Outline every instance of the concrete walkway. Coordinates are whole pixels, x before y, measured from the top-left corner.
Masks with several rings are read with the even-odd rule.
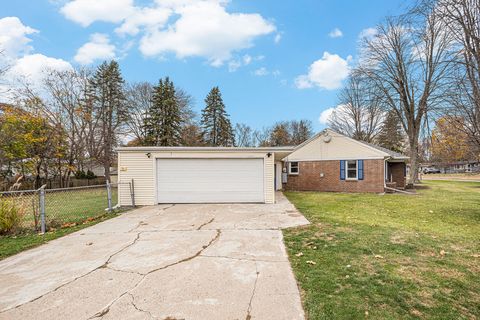
[[[237,319],[286,319],[291,320],[304,318],[298,289],[286,254],[280,229],[307,224],[307,220],[294,208],[282,194],[277,194],[277,204],[220,204],[162,205],[137,209],[110,220],[53,241],[39,247],[0,261],[0,319]]]

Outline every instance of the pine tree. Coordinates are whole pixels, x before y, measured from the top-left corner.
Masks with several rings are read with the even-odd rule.
[[[89,96],[88,100],[92,103],[93,115],[96,125],[92,128],[89,139],[89,150],[90,156],[95,158],[104,165],[106,179],[110,179],[110,168],[114,162],[113,150],[118,142],[117,138],[120,128],[124,125],[127,118],[127,107],[125,103],[124,82],[120,71],[119,64],[115,61],[106,62],[105,60],[96,70],[89,84],[88,94]]]
[[[177,146],[181,144],[182,122],[182,115],[175,93],[175,88],[173,83],[168,77],[164,79],[160,79],[158,85],[153,88],[152,101],[151,107],[147,110],[144,122],[144,128],[146,136],[144,144],[148,145],[163,146]]]
[[[382,147],[398,152],[404,152],[403,141],[404,137],[402,133],[402,127],[398,117],[394,110],[392,110],[387,113],[382,125],[381,129],[377,138],[377,143]]]
[[[206,105],[202,112],[201,124],[202,128],[202,136],[205,143],[210,146],[234,146],[235,142],[233,129],[224,105],[219,88],[214,86],[207,96],[205,100]]]

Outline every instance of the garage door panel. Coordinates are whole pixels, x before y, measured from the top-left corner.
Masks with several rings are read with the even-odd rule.
[[[159,203],[173,203],[236,202],[264,202],[264,188],[263,159],[157,159],[157,191]]]

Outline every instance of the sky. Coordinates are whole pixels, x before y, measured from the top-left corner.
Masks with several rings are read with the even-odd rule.
[[[94,67],[105,60],[117,59],[126,82],[155,82],[168,75],[176,85],[191,94],[194,100],[194,109],[198,114],[204,106],[204,98],[213,86],[219,86],[228,112],[233,123],[244,123],[256,129],[270,126],[277,121],[306,119],[311,120],[315,131],[324,129],[329,114],[338,103],[337,96],[358,56],[358,41],[361,36],[374,34],[374,28],[385,16],[398,14],[405,10],[405,1],[399,0],[254,0],[28,0],[0,1],[0,47],[3,52],[0,63],[10,65],[6,80],[28,78],[32,82],[39,82],[46,67],[63,70],[81,66]]]

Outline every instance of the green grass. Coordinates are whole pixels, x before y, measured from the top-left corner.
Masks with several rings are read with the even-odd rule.
[[[28,233],[11,236],[0,236],[0,260],[20,252],[40,245],[52,240],[66,235],[84,228],[91,226],[95,224],[117,216],[115,213],[108,213],[98,217],[94,220],[89,221],[70,227],[56,229],[48,232],[43,235],[35,233]]]
[[[424,181],[418,195],[412,196],[396,194],[390,195],[299,192],[286,192],[287,196],[312,224],[308,226],[285,230],[285,241],[295,274],[301,289],[305,309],[309,319],[480,319],[480,182]]]

